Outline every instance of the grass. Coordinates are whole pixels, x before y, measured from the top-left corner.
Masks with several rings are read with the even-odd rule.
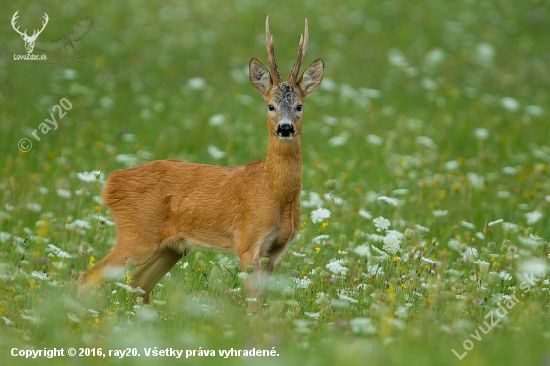
[[[547,123],[550,107],[547,35],[550,29],[549,1],[511,2],[392,1],[380,2],[278,2],[257,1],[219,2],[80,1],[65,3],[54,0],[43,6],[27,1],[7,6],[2,17],[0,87],[0,170],[0,359],[2,364],[29,364],[31,360],[10,356],[11,349],[100,348],[105,352],[135,347],[141,357],[79,357],[80,364],[218,364],[435,364],[547,364],[549,359],[548,278],[550,128]],[[266,60],[263,27],[268,12],[282,75],[290,70],[305,17],[309,18],[310,42],[305,65],[322,56],[325,61],[325,81],[305,103],[303,135],[303,198],[300,233],[280,262],[270,283],[269,305],[263,314],[249,317],[236,255],[195,249],[167,275],[153,292],[154,308],[135,306],[128,291],[111,282],[88,305],[76,302],[76,277],[113,246],[116,234],[107,209],[98,202],[102,181],[111,171],[152,160],[171,158],[219,165],[237,165],[264,158],[267,145],[264,102],[249,84],[246,68],[251,56]],[[46,51],[48,59],[71,59],[66,65],[14,61],[12,54],[24,54],[23,41],[7,25],[17,9],[22,29],[36,27],[45,11],[51,20],[38,40],[51,40],[68,33],[76,22],[90,14],[96,20],[75,57]],[[230,350],[275,349],[279,356],[262,358],[198,356],[198,350]],[[54,130],[33,133],[64,97],[72,104]],[[144,348],[195,350],[197,356],[182,361],[171,357],[145,357]],[[486,314],[496,314],[499,305],[511,308],[493,329],[484,335]],[[320,207],[328,209],[332,216],[319,224],[311,221],[311,212]],[[16,146],[22,137],[32,141],[32,149],[24,154]],[[77,173],[99,170],[105,176],[82,180]],[[65,364],[70,357],[39,360],[48,364]],[[101,61],[92,65],[76,63],[77,56]],[[208,153],[210,144],[226,154],[222,158]],[[374,224],[377,217],[387,218],[389,228]],[[451,350],[463,355],[465,345],[472,348],[460,361]],[[537,279],[527,282],[524,274],[534,274]],[[391,248],[397,237],[400,243],[394,254]]]

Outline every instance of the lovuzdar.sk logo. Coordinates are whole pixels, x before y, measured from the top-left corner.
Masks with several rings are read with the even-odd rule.
[[[11,24],[14,30],[21,36],[25,43],[26,55],[14,55],[14,60],[26,60],[37,61],[40,63],[61,63],[65,64],[73,62],[71,59],[57,59],[49,60],[45,54],[39,55],[32,54],[33,50],[46,51],[58,51],[61,55],[68,56],[72,56],[81,49],[82,44],[79,40],[85,36],[92,26],[94,22],[91,17],[86,17],[74,25],[71,32],[56,39],[42,42],[38,42],[37,38],[47,25],[49,19],[48,15],[44,13],[44,21],[40,30],[34,30],[31,36],[27,35],[27,30],[21,32],[16,24],[17,19],[19,16],[17,10],[12,18]],[[96,59],[86,59],[82,57],[77,57],[77,62],[91,64],[98,63]]]
[[[25,44],[25,48],[27,52],[27,57],[21,57],[20,59],[32,60],[36,59],[40,59],[40,57],[45,55],[38,56],[38,55],[31,55],[35,46],[37,38],[47,25],[49,20],[48,15],[44,12],[44,22],[42,22],[42,28],[39,30],[34,30],[32,35],[30,37],[27,33],[27,29],[23,32],[19,31],[19,26],[16,27],[16,21],[19,16],[17,10],[13,16],[11,22],[12,27],[22,38]],[[14,59],[16,59],[16,55],[14,55]],[[18,55],[21,56],[26,56],[24,55]],[[33,58],[32,56],[37,56]]]

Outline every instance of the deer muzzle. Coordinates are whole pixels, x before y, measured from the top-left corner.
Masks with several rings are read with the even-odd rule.
[[[294,125],[290,122],[286,121],[282,121],[284,122],[279,123],[278,127],[276,132],[277,132],[278,137],[283,140],[287,140],[292,139],[295,133]]]

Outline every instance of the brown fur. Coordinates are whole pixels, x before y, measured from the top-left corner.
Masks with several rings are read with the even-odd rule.
[[[302,175],[301,134],[301,112],[296,112],[296,106],[303,103],[307,95],[317,88],[322,78],[322,61],[317,60],[303,73],[314,77],[314,85],[307,76],[308,81],[293,87],[286,84],[272,85],[271,78],[264,78],[267,69],[254,58],[251,64],[251,80],[255,88],[263,94],[266,102],[277,106],[277,112],[268,112],[269,141],[266,161],[235,167],[223,167],[170,160],[154,161],[133,168],[113,171],[107,181],[102,198],[113,215],[117,230],[117,243],[107,256],[81,275],[78,282],[80,294],[89,285],[101,285],[104,281],[104,270],[110,266],[124,266],[127,259],[140,266],[131,279],[132,285],[144,289],[144,302],[149,302],[149,293],[156,284],[191,247],[196,246],[235,252],[240,257],[242,272],[250,265],[255,269],[253,276],[245,281],[246,297],[256,297],[262,293],[264,276],[270,274],[281,255],[298,232],[300,211],[300,195]],[[295,127],[295,134],[291,140],[281,140],[276,133],[281,118],[290,119]],[[269,259],[267,265],[261,266],[263,256]],[[255,310],[256,304],[250,303],[251,310]]]

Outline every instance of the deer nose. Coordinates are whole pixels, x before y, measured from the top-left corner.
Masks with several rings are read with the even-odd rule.
[[[289,123],[283,123],[279,124],[277,129],[277,133],[280,138],[288,138],[293,136],[295,132],[293,124]]]

